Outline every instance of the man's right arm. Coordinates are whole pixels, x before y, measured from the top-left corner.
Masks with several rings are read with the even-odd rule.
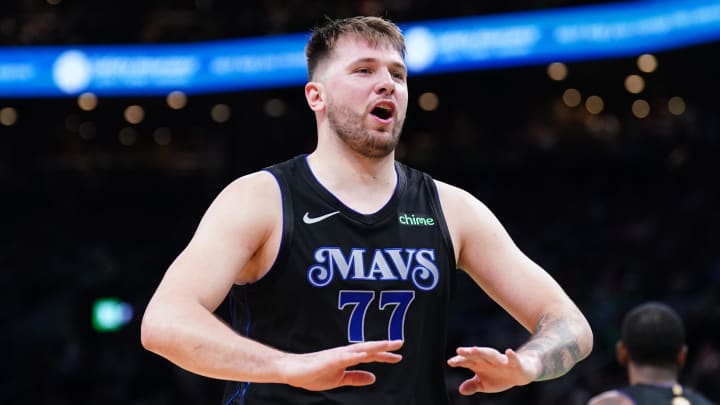
[[[264,244],[271,238],[281,215],[279,191],[269,173],[255,173],[236,180],[220,193],[207,210],[190,242],[169,267],[146,308],[141,327],[142,344],[145,348],[166,358],[179,366],[195,373],[215,378],[244,380],[273,381],[279,379],[274,364],[282,353],[240,336],[213,314],[235,282],[248,282],[252,276],[245,271],[257,257],[266,254]]]
[[[208,208],[189,244],[169,267],[146,308],[141,327],[141,341],[146,349],[167,359],[182,368],[200,375],[225,380],[284,383],[309,389],[328,389],[343,385],[367,385],[374,381],[374,375],[363,371],[346,371],[348,367],[367,362],[400,362],[400,355],[390,352],[399,349],[403,342],[370,342],[304,354],[286,353],[240,335],[213,314],[223,301],[233,284],[251,282],[261,278],[274,261],[282,232],[282,209],[280,191],[274,178],[268,172],[259,172],[238,179],[223,190]]]

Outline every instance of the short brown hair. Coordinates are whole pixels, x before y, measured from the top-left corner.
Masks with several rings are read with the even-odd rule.
[[[385,42],[397,50],[404,60],[406,51],[404,39],[398,26],[390,21],[379,17],[365,16],[359,16],[341,19],[328,19],[325,23],[314,28],[305,49],[305,54],[307,59],[308,75],[311,80],[319,63],[331,54],[337,40],[346,35],[356,35],[366,40],[373,46]]]

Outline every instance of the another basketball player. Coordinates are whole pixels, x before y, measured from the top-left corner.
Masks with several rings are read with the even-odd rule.
[[[622,322],[621,337],[616,346],[617,359],[623,365],[627,367],[629,386],[624,388],[605,392],[591,399],[587,405],[713,405],[710,401],[698,393],[680,384],[678,380],[679,373],[685,363],[687,351],[684,326],[682,319],[673,309],[663,303],[649,302],[635,308],[628,313]]]

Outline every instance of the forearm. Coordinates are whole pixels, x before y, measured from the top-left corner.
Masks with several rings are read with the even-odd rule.
[[[234,330],[200,306],[185,305],[181,311],[178,306],[166,305],[165,309],[172,307],[169,311],[159,311],[150,307],[144,317],[141,331],[143,347],[167,359],[182,368],[197,374],[217,379],[254,382],[283,382],[280,368],[281,358],[287,354],[237,334]]]
[[[517,353],[534,352],[540,360],[540,369],[535,381],[547,380],[561,376],[568,372],[576,363],[588,356],[592,349],[593,341],[592,332],[586,318],[575,308],[559,312],[548,312],[542,315],[536,326],[535,331],[529,341],[519,349]]]

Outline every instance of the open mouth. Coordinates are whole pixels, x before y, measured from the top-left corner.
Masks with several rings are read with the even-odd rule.
[[[379,104],[371,110],[370,113],[375,116],[383,120],[386,120],[392,117],[394,112],[394,106],[391,104]]]

